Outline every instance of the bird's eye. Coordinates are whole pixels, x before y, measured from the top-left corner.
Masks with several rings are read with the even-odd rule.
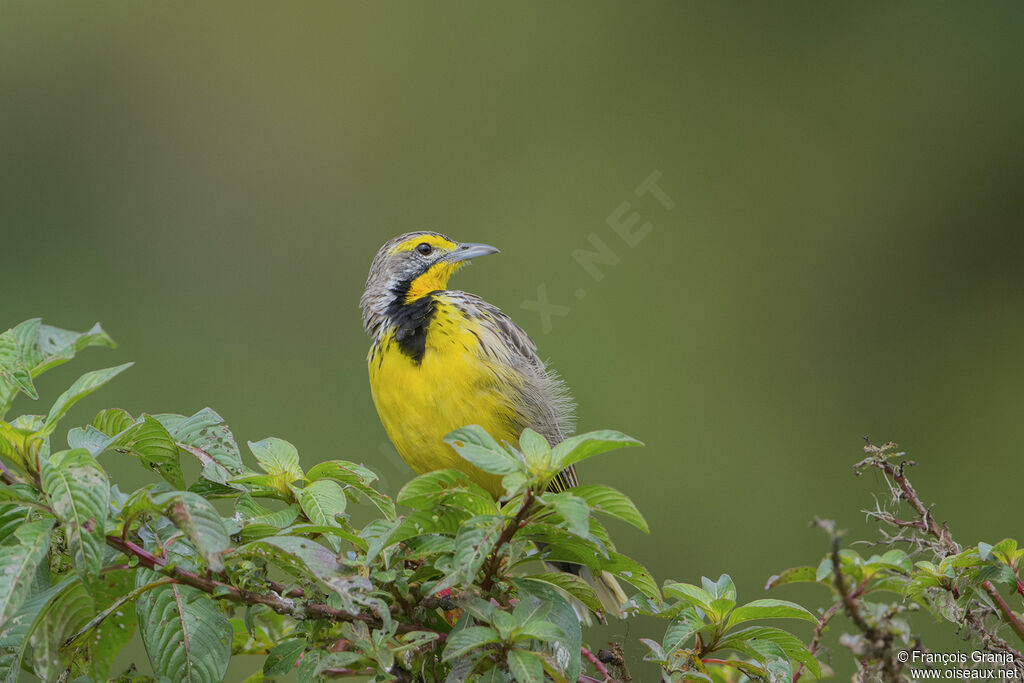
[[[422,255],[426,256],[431,254],[434,248],[429,244],[424,242],[417,245],[416,250]]]

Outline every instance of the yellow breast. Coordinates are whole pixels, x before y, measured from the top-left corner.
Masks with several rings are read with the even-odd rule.
[[[397,450],[409,466],[418,473],[448,468],[460,469],[497,497],[502,491],[500,478],[482,472],[461,458],[443,439],[451,431],[470,424],[480,425],[496,439],[516,443],[520,429],[513,405],[522,388],[512,369],[498,366],[481,349],[481,338],[486,338],[478,323],[440,297],[435,303],[434,314],[428,326],[423,354],[418,361],[403,351],[390,330],[372,347],[368,358],[370,383],[374,402],[384,427]]]

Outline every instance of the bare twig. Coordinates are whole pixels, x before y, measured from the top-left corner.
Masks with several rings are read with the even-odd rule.
[[[596,670],[603,678],[603,683],[614,683],[614,682],[603,662],[600,661],[595,654],[585,647],[581,647],[581,654],[593,665]]]

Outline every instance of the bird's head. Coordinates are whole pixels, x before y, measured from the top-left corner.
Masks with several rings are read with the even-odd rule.
[[[473,258],[499,252],[494,246],[477,243],[459,243],[437,232],[421,231],[403,234],[390,240],[381,247],[373,260],[360,304],[363,314],[364,325],[371,336],[376,336],[395,307],[413,303],[431,292],[445,289],[451,276]]]

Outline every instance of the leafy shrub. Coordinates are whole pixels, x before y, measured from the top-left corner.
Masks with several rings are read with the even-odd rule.
[[[630,681],[620,644],[595,653],[585,645],[581,617],[602,607],[592,588],[576,575],[553,570],[548,562],[568,562],[613,575],[635,589],[629,611],[666,620],[663,638],[640,640],[666,681],[788,681],[829,672],[819,661],[822,633],[834,615],[845,610],[860,631],[846,640],[865,675],[905,678],[895,647],[913,642],[904,614],[924,606],[976,634],[987,651],[1016,652],[998,634],[1004,624],[1022,636],[1020,620],[994,586],[1001,583],[1024,593],[1019,577],[1023,552],[1012,540],[962,550],[929,515],[887,448],[873,450],[860,467],[878,467],[919,516],[908,522],[879,507],[874,518],[899,530],[883,542],[916,544],[912,552],[934,555],[915,564],[910,554],[897,548],[867,559],[834,543],[821,565],[790,569],[769,581],[769,588],[807,580],[830,586],[836,601],[817,614],[786,600],[762,599],[740,604],[729,575],[695,584],[667,581],[661,587],[641,564],[618,552],[601,520],[612,517],[647,532],[646,520],[628,497],[608,486],[586,485],[556,494],[545,489],[562,467],[639,441],[615,431],[576,435],[553,447],[529,429],[516,444],[498,444],[478,426],[453,431],[446,439],[465,460],[502,478],[505,494],[499,502],[457,470],[443,470],[413,478],[393,500],[373,487],[377,475],[360,463],[330,459],[304,471],[295,447],[276,437],[247,443],[256,468],[249,467],[225,421],[209,407],[193,415],[133,414],[118,408],[100,410],[90,424],[68,430],[66,450],[51,446],[57,424],[72,406],[131,365],[85,373],[55,400],[47,414],[3,419],[17,394],[38,398],[33,379],[90,346],[115,346],[99,325],[82,334],[28,320],[0,336],[0,611],[0,680],[14,681],[25,671],[43,680],[108,681],[114,659],[138,629],[158,681],[222,681],[232,655],[263,655],[263,667],[247,680],[264,681],[295,672],[301,682],[356,675],[383,681]],[[132,459],[152,472],[153,483],[126,493],[109,480],[108,469]],[[816,624],[810,645],[765,620],[796,619]],[[359,529],[353,524],[349,505],[370,506],[374,518]],[[187,482],[181,463],[198,462],[199,478]],[[115,680],[155,680],[130,668]],[[898,595],[890,604],[867,600],[882,590]]]

